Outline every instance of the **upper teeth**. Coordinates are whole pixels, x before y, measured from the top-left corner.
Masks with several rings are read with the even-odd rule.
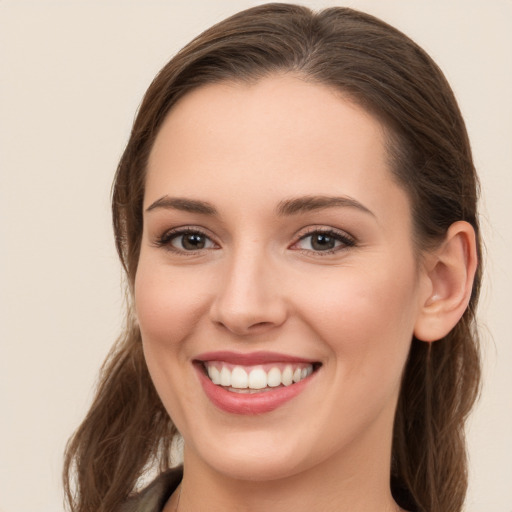
[[[234,366],[219,362],[206,362],[205,365],[209,377],[214,384],[239,389],[263,389],[267,387],[277,387],[281,385],[288,386],[305,378],[313,373],[313,368],[312,364],[288,364],[281,368],[277,366],[270,365],[250,367]]]

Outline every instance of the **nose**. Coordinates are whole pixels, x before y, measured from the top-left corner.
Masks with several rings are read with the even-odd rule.
[[[211,319],[217,325],[238,336],[244,336],[266,332],[283,324],[288,316],[288,307],[282,280],[279,270],[268,255],[262,254],[249,254],[240,250],[239,254],[234,254],[230,260],[225,262],[224,271],[219,274],[219,290],[211,306]]]

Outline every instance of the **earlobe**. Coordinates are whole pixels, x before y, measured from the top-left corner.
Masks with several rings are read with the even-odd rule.
[[[466,309],[470,299],[474,278],[478,263],[477,258],[476,239],[473,227],[465,221],[458,221],[451,225],[447,232],[445,239],[436,250],[426,255],[425,270],[425,276],[429,283],[427,296],[421,298],[420,311],[415,325],[414,334],[419,340],[430,342],[438,340],[447,335],[460,319]]]

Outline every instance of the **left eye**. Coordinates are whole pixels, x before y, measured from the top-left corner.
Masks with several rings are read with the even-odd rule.
[[[185,233],[178,233],[173,236],[169,241],[169,243],[173,248],[184,251],[193,251],[213,248],[215,245],[212,240],[205,235],[199,232],[187,232]]]
[[[318,252],[332,252],[347,246],[350,246],[354,245],[354,241],[340,234],[332,232],[328,232],[316,231],[317,232],[310,233],[300,238],[300,240],[294,245],[299,249]]]

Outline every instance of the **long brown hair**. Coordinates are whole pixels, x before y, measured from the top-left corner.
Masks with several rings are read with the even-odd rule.
[[[312,81],[339,89],[384,122],[388,135],[388,148],[394,175],[410,196],[418,251],[436,245],[452,223],[461,219],[471,223],[479,240],[477,210],[478,184],[464,122],[447,81],[432,59],[404,34],[372,16],[346,8],[331,8],[315,13],[305,7],[286,4],[267,4],[243,11],[210,28],[184,48],[160,71],[145,95],[115,177],[112,208],[117,250],[126,273],[130,294],[137,268],[142,232],[142,207],[147,159],[164,118],[178,99],[200,85],[222,81],[252,81],[273,73],[292,72]],[[405,370],[395,419],[392,455],[391,489],[398,504],[407,509],[428,512],[460,512],[468,484],[464,423],[479,391],[480,369],[475,313],[482,272],[478,268],[468,309],[454,329],[443,340],[430,344],[413,339]],[[157,396],[143,358],[140,333],[129,308],[126,328],[103,366],[97,393],[86,419],[68,443],[64,472],[66,495],[72,512],[115,512],[135,487],[139,478],[148,467],[169,468],[170,443],[177,431]]]

